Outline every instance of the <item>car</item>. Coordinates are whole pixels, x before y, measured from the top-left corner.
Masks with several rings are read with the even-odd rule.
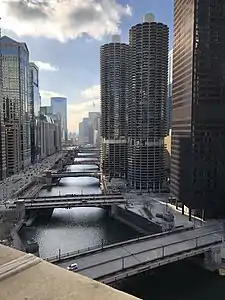
[[[66,270],[73,271],[77,270],[78,266],[78,264],[76,263],[74,263],[70,265],[66,268],[68,269]]]
[[[82,202],[85,203],[88,201],[86,199],[82,199]]]

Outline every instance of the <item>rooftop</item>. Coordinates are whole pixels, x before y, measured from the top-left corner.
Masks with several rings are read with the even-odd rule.
[[[85,300],[89,299],[94,300],[133,300],[138,299],[132,296],[116,290],[110,287],[92,280],[88,278],[48,263],[33,255],[24,253],[8,247],[0,245],[0,299],[3,300],[51,300]]]

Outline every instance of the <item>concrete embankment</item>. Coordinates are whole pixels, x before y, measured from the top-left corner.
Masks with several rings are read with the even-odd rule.
[[[133,211],[122,207],[121,206],[113,205],[111,208],[110,212],[110,216],[123,223],[131,227],[142,234],[145,234],[158,233],[162,232],[162,227],[159,225],[153,222]]]

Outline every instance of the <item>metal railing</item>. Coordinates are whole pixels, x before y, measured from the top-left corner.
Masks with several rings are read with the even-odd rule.
[[[83,270],[88,269],[108,263],[120,260],[121,262],[121,268],[118,270],[109,274],[99,277],[94,277],[93,279],[105,282],[104,280],[108,277],[114,277],[113,281],[117,281],[117,277],[116,274],[121,274],[119,273],[124,272],[126,276],[125,277],[132,276],[127,274],[129,272],[133,273],[133,274],[143,272],[154,267],[160,266],[168,263],[187,258],[188,257],[202,253],[211,249],[219,245],[224,243],[223,237],[218,235],[218,239],[213,241],[208,241],[204,243],[201,243],[201,239],[207,236],[211,235],[215,235],[222,232],[221,230],[201,235],[197,237],[185,239],[185,240],[175,242],[161,246],[154,247],[150,249],[133,253],[128,254],[120,258],[116,258],[99,263],[86,267],[78,269],[78,272],[82,272]],[[193,246],[187,245],[186,249],[178,249],[172,253],[166,253],[166,248],[175,245],[181,244],[187,242],[191,241],[195,242]],[[141,261],[136,258],[137,255],[149,252],[150,251],[155,251],[157,256],[152,259],[149,259],[145,261]],[[126,266],[126,259],[131,257],[135,257],[133,258],[136,259],[136,263]],[[168,259],[164,263],[160,263],[160,261],[166,260],[164,259]],[[138,269],[139,272],[134,271]],[[122,277],[124,278],[124,273]],[[189,254],[192,253],[192,255]]]
[[[78,250],[67,252],[65,253],[61,253],[61,249],[58,250],[58,255],[46,258],[44,259],[50,262],[55,262],[68,259],[71,258],[82,255],[89,254],[109,249],[117,248],[118,247],[123,246],[142,241],[160,238],[164,236],[168,236],[168,235],[180,233],[185,231],[189,231],[194,229],[194,227],[190,227],[188,228],[181,228],[177,229],[177,230],[154,234],[139,237],[125,241],[114,243],[108,245],[104,245],[103,240],[100,245],[93,246]],[[204,228],[208,227],[212,227],[212,225],[208,225],[210,226],[204,226]]]

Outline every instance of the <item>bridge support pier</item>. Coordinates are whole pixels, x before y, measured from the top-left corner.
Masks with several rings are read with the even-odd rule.
[[[47,186],[51,186],[52,184],[52,179],[51,172],[47,172],[46,175],[46,184]]]
[[[214,271],[218,270],[220,268],[221,264],[221,251],[222,249],[220,245],[218,248],[215,248],[211,250],[206,252],[204,255],[204,266],[207,270]]]
[[[46,209],[42,209],[38,211],[38,217],[42,218],[47,219],[51,218],[52,214],[53,214],[54,208],[44,208]]]

